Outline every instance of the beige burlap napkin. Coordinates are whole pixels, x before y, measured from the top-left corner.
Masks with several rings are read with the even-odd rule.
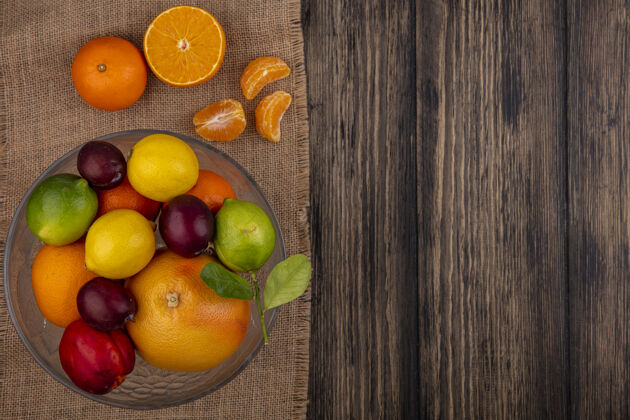
[[[183,89],[167,86],[151,75],[144,95],[133,107],[117,112],[100,111],[85,105],[73,88],[70,69],[74,54],[87,41],[97,36],[112,35],[128,39],[140,48],[144,30],[159,12],[178,3],[166,1],[4,1],[0,9],[2,29],[0,40],[0,234],[2,250],[11,218],[24,193],[41,172],[69,150],[95,137],[114,132],[132,129],[160,129],[195,136],[192,118],[196,111],[220,99],[231,98],[242,101],[249,125],[243,134],[232,143],[214,145],[238,161],[261,186],[279,218],[289,254],[310,252],[306,212],[309,182],[306,92],[299,0],[188,1],[213,13],[223,26],[228,41],[224,63],[216,76],[205,84]],[[283,419],[304,417],[306,408],[310,306],[308,294],[281,309],[270,340],[249,366],[231,382],[213,394],[181,406],[147,412],[112,408],[77,395],[54,380],[32,358],[20,340],[10,320],[3,293],[0,297],[0,418],[28,417],[37,418],[168,418]],[[257,99],[280,88],[292,94],[293,102],[282,121],[282,141],[276,145],[263,140],[255,133],[253,112],[258,101],[246,101],[239,89],[240,74],[249,61],[261,55],[271,55],[283,58],[293,70],[289,77],[266,88]]]

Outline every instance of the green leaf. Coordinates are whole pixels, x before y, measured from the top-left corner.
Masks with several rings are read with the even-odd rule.
[[[266,282],[264,293],[264,297],[265,311],[289,302],[303,294],[307,287],[311,276],[311,265],[308,259],[305,255],[299,254],[288,258],[275,266],[269,275]]]
[[[220,296],[226,298],[232,298],[244,300],[248,300],[252,299],[254,295],[250,285],[245,279],[234,273],[228,270],[220,264],[215,262],[209,262],[203,269],[201,273],[201,277],[205,284],[211,288]]]

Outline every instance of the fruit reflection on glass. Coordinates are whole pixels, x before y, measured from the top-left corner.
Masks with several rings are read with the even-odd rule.
[[[135,363],[135,355],[133,345],[125,333],[121,330],[115,330],[108,332],[99,331],[91,327],[84,320],[77,320],[70,324],[65,330],[59,345],[59,354],[62,367],[71,380],[82,390],[96,394],[104,394],[115,388],[123,382],[126,376],[133,370]]]
[[[203,267],[210,262],[218,262],[215,258],[202,254],[192,258],[186,258],[164,249],[159,251],[147,267],[127,281],[126,285],[137,299],[138,307],[134,322],[127,323],[126,327],[140,355],[147,361],[156,367],[173,370],[192,371],[207,370],[219,364],[233,353],[239,347],[248,329],[250,313],[250,304],[246,301],[220,297],[201,280],[200,273]]]

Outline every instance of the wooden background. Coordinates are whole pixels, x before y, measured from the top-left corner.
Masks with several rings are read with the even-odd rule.
[[[311,168],[311,214],[314,270],[308,418],[317,419],[388,418],[630,418],[630,287],[630,184],[628,174],[630,152],[630,3],[622,1],[562,0],[440,1],[302,0],[310,109]]]

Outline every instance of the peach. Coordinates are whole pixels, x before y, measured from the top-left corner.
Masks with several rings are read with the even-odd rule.
[[[133,370],[135,362],[135,354],[133,345],[125,333],[121,330],[115,330],[107,332],[101,332],[91,327],[81,319],[71,323],[65,330],[60,343],[59,350],[60,361],[64,370],[76,386],[85,391],[95,394],[104,394],[111,391],[123,382],[126,376]]]

